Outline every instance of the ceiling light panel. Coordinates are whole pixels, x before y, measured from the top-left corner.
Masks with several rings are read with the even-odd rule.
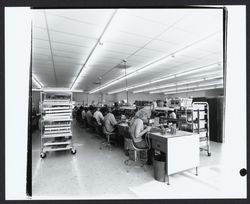
[[[129,64],[135,65],[133,64],[135,64],[139,66],[144,64],[147,59],[148,61],[148,57],[144,56],[136,55],[132,55],[134,56],[130,56],[128,60],[127,58]],[[132,66],[130,69],[134,69]]]
[[[160,89],[175,88],[173,87],[182,86],[187,86],[192,85],[196,84],[194,83],[199,84],[207,82],[216,81],[217,79],[217,81],[222,79],[222,75],[213,76],[205,75],[204,75],[198,78],[184,79],[185,80],[172,81],[166,82],[168,83],[157,84],[153,86],[149,86],[145,87],[142,89],[137,89],[133,91],[133,93],[150,92],[150,90],[152,94],[152,91],[160,91]]]
[[[53,55],[54,62],[55,64],[58,63],[67,63],[78,64],[82,64],[84,61],[84,59],[80,59],[79,57],[79,59],[75,58],[65,57],[60,57]]]
[[[32,59],[32,60],[37,61],[43,61],[41,62],[46,61],[51,61],[52,59],[53,58],[49,55],[34,53],[33,52]]]
[[[47,50],[51,49],[50,48],[50,47],[48,39],[39,39],[33,38],[33,39],[32,43],[33,47],[41,47]]]
[[[99,26],[103,25],[103,23],[105,23],[107,19],[113,11],[113,9],[51,9],[46,12],[50,15],[54,15],[59,16],[73,20],[78,21],[83,23],[92,25]]]
[[[137,47],[141,47],[145,45],[150,39],[150,38],[142,36],[139,36],[133,33],[134,32],[130,33],[134,30],[130,30],[130,32],[123,32],[118,30],[114,30],[110,31],[108,36],[103,40],[103,43],[118,43],[130,46]],[[119,29],[119,27],[116,27],[116,29]]]
[[[166,26],[159,24],[157,24],[151,21],[145,20],[146,19],[136,17],[132,15],[127,14],[133,10],[121,10],[123,9],[119,10],[119,14],[114,20],[110,29],[112,30],[113,29],[120,30],[120,31],[133,33],[138,35],[139,34],[149,38],[153,38],[163,32],[166,28]]]
[[[57,74],[58,72],[58,75],[62,74],[67,75],[64,77],[68,77],[67,78],[72,76],[72,77],[76,75],[78,72],[80,68],[79,67],[63,66],[57,67],[57,66],[55,67]]]
[[[166,33],[158,38],[158,39],[168,41],[170,41],[179,45],[183,45],[188,44],[193,41],[197,40],[197,37],[195,37],[187,32],[176,28],[170,28]]]
[[[71,51],[79,53],[83,53],[84,56],[84,53],[88,53],[89,52],[89,48],[85,46],[81,46],[74,44],[69,44],[61,42],[62,43],[58,42],[51,42],[52,48],[52,50],[64,50],[66,52],[71,52]]]
[[[38,59],[38,58],[34,56],[33,58],[32,56],[32,65],[34,66],[38,65],[39,66],[48,67],[52,67],[53,65],[51,60],[46,60]]]
[[[143,49],[139,51],[135,54],[137,55],[145,57],[156,58],[158,58],[160,56],[165,56],[166,54],[165,52],[161,51],[154,50],[148,49]]]
[[[55,51],[54,50],[53,55],[54,57],[59,58],[63,58],[75,60],[80,61],[84,60],[83,59],[83,55],[78,55],[71,53],[73,54],[69,53],[66,53]]]
[[[209,81],[205,81],[205,80],[201,82],[196,83],[192,83],[178,86],[178,85],[174,87],[168,87],[170,88],[161,89],[148,92],[151,94],[156,93],[162,93],[164,92],[175,91],[189,89],[204,87],[210,86],[221,85],[223,84],[223,80],[219,79],[214,79],[216,80]]]
[[[68,51],[70,52],[64,51],[53,49],[53,55],[55,56],[66,57],[78,59],[83,59],[83,56],[87,55],[87,53],[82,53],[74,52]]]
[[[125,56],[126,56],[136,51],[139,48],[136,45],[132,46],[134,45],[129,45],[121,43],[109,42],[103,42],[103,47],[99,49],[102,49],[104,53],[106,50],[115,52],[116,51],[122,51],[122,54],[123,52]]]
[[[32,32],[32,37],[36,39],[43,39],[48,40],[48,34],[46,28],[45,26],[45,28],[43,27],[41,28],[33,25]]]
[[[167,54],[170,54],[177,50],[179,48],[178,44],[164,41],[160,40],[154,40],[149,43],[149,44],[145,46],[145,48],[150,49],[157,50],[155,51],[163,52]]]
[[[140,18],[151,22],[154,23],[166,26],[169,26],[173,24],[176,20],[176,19],[180,19],[182,17],[188,12],[183,9],[132,9],[127,12],[128,15],[132,15]]]
[[[73,33],[77,33],[79,35],[83,35],[95,38],[96,38],[100,37],[98,36],[102,29],[102,28],[103,27],[92,24],[88,24],[84,22],[84,19],[87,19],[88,17],[84,15],[84,11],[83,9],[82,16],[83,22],[77,21],[75,20],[54,15],[50,15],[48,11],[45,12],[47,12],[48,24],[49,28],[52,28],[58,31],[66,32],[69,31]],[[102,17],[98,15],[97,14],[97,19],[98,17]]]
[[[32,53],[35,54],[35,53],[42,54],[50,55],[50,51],[49,48],[38,47],[32,46]]]
[[[88,48],[93,46],[97,39],[96,38],[88,37],[89,36],[83,37],[79,37],[79,35],[67,34],[56,32],[50,31],[50,35],[51,41],[66,43],[71,44],[77,45],[85,47],[89,47]]]

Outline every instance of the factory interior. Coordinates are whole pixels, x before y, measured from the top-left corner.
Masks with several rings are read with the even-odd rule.
[[[32,135],[32,198],[87,199],[144,199],[223,198],[230,173],[223,166],[225,155],[225,144],[227,140],[224,129],[226,72],[225,61],[225,46],[226,48],[224,10],[220,8],[131,9],[120,8],[116,9],[32,9],[31,74],[32,80],[32,121],[31,125]]]

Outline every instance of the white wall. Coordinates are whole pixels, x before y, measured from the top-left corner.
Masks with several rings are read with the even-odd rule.
[[[193,98],[198,97],[207,97],[207,98],[211,97],[224,96],[224,92],[223,89],[218,89],[214,90],[200,91],[194,92],[182,93],[171,95],[167,95],[170,97],[177,97],[186,98],[192,96]]]
[[[136,100],[141,101],[151,101],[159,99],[164,99],[165,96],[162,94],[154,94],[142,93],[138,93],[134,94],[130,92],[129,93],[128,97],[129,99],[129,103],[133,104]],[[125,92],[120,93],[114,94],[115,101],[123,100],[127,98],[127,96]]]
[[[83,103],[84,100],[84,104],[88,104],[89,105],[93,102],[91,101],[95,101],[95,105],[96,104],[99,102],[101,102],[103,96],[104,103],[107,103],[114,102],[115,98],[114,100],[114,95],[103,94],[101,97],[101,94],[95,94],[79,93],[73,93],[73,99],[74,101]]]
[[[27,155],[28,122],[28,110],[29,88],[30,51],[31,51],[31,17],[29,8],[16,8],[6,7],[5,10],[5,113],[5,160],[5,199],[26,199],[26,177]]]
[[[84,103],[90,105],[94,99],[95,103],[98,103],[98,101],[101,101],[101,95],[99,94],[94,94],[78,93],[74,93],[73,96],[73,100],[77,102],[81,102],[81,104],[84,100]],[[129,93],[129,101],[132,105],[135,101],[136,100],[146,100],[151,101],[157,99],[163,99],[165,95],[161,94],[155,94],[137,93],[138,94]],[[113,95],[103,94],[104,103],[111,103],[116,102],[120,100],[126,99],[126,93],[124,92],[125,93],[111,94]]]

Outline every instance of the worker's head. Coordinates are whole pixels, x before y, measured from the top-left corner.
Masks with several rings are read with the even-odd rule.
[[[102,109],[102,113],[105,115],[108,114],[109,110],[107,107],[103,107]]]
[[[91,105],[90,104],[89,109],[91,112],[94,111],[94,107]]]
[[[146,122],[148,118],[148,113],[144,110],[143,109],[139,110],[136,114],[135,117],[139,118],[144,121]]]

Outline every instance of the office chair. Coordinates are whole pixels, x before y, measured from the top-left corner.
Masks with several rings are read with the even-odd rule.
[[[127,167],[131,167],[132,165],[136,167],[142,167],[146,172],[145,163],[147,162],[143,162],[138,154],[139,154],[144,151],[144,153],[145,151],[147,156],[147,151],[149,150],[148,146],[147,148],[140,148],[136,147],[132,138],[126,139],[126,141],[130,144],[126,144],[130,147],[129,150],[132,150],[134,153],[134,160],[130,159],[130,158],[124,161],[124,163]],[[129,172],[129,169],[131,168],[127,168],[126,171]]]
[[[109,151],[112,151],[111,143],[110,143],[112,135],[113,136],[117,134],[114,132],[108,132],[105,127],[104,125],[103,127],[103,133],[105,136],[107,140],[107,141],[102,142],[100,148],[101,150],[103,146],[110,148],[109,149]]]

